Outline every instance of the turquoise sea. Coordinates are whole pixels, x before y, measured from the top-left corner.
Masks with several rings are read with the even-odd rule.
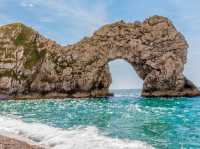
[[[176,98],[146,98],[140,97],[140,90],[113,90],[115,97],[103,98],[99,98],[83,99],[79,100],[75,99],[55,100],[54,99],[48,100],[6,101],[0,101],[0,131],[6,131],[27,137],[40,144],[44,144],[56,149],[139,149],[147,148],[166,149],[200,149],[200,97],[188,98],[184,97]]]

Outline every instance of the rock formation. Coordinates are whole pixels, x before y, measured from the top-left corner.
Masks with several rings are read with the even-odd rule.
[[[40,146],[34,142],[26,138],[16,135],[11,134],[7,132],[2,133],[1,131],[0,133],[0,149],[47,149],[47,147]]]
[[[53,41],[46,38],[31,28],[19,23],[10,24],[0,27],[0,96],[10,98],[42,98],[85,97],[90,97],[105,96],[109,95],[108,89],[111,83],[111,76],[109,71],[108,62],[117,59],[124,59],[132,65],[136,71],[139,77],[143,79],[144,83],[142,93],[143,96],[198,96],[200,93],[193,83],[186,78],[183,74],[184,65],[186,61],[188,44],[182,34],[176,30],[171,21],[164,17],[158,16],[154,16],[147,19],[143,22],[126,23],[122,21],[104,26],[98,30],[90,37],[83,38],[80,42],[72,45],[62,46]]]

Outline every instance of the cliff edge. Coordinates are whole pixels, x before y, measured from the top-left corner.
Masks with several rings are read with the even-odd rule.
[[[108,66],[108,62],[117,59],[125,59],[135,69],[139,77],[144,80],[142,95],[147,97],[168,96],[199,96],[200,93],[194,84],[183,75],[184,65],[187,61],[187,51],[188,45],[185,39],[181,33],[177,31],[170,20],[161,16],[154,16],[147,19],[143,22],[126,23],[122,21],[104,26],[98,30],[90,37],[83,38],[80,42],[72,45],[62,46],[53,41],[46,38],[31,28],[19,23],[8,24],[0,27],[0,98],[10,98],[14,99],[33,98],[54,98],[77,97],[96,97],[109,95],[109,87],[112,81]]]

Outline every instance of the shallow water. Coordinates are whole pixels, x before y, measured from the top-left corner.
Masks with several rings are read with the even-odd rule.
[[[134,147],[138,149],[147,148],[168,149],[196,149],[200,148],[200,97],[190,98],[180,97],[182,98],[143,98],[139,96],[139,90],[119,90],[115,92],[115,97],[105,98],[97,98],[81,100],[55,100],[9,101],[1,101],[0,106],[0,130],[7,131],[22,135],[30,138],[38,143],[48,145],[55,148],[62,149],[90,149],[94,148],[101,149],[134,149]]]

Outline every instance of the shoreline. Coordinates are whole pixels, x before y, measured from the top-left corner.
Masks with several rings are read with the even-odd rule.
[[[49,100],[53,99],[60,100],[66,100],[64,99],[71,100],[80,100],[96,98],[105,98],[114,97],[114,93],[108,93],[108,94],[100,96],[68,96],[36,96],[32,95],[16,96],[8,96],[0,94],[0,101],[6,101],[13,100],[17,101],[34,100]],[[160,98],[158,97],[169,98],[186,97],[192,98],[193,97],[200,97],[200,92],[197,92],[192,95],[187,93],[182,95],[183,94],[177,95],[172,93],[174,92],[168,92],[168,94],[161,94],[158,92],[150,93],[152,94],[146,93],[145,92],[141,94],[140,97],[149,98]]]
[[[108,94],[96,96],[76,96],[68,95],[48,96],[40,96],[30,95],[16,96],[12,96],[4,95],[0,94],[0,101],[15,100],[42,100],[57,99],[76,99],[78,100],[88,98],[107,98],[112,97],[115,95],[112,93],[108,93]]]
[[[0,149],[46,149],[48,148],[40,145],[39,145],[31,140],[27,138],[14,134],[6,132],[0,132]]]

